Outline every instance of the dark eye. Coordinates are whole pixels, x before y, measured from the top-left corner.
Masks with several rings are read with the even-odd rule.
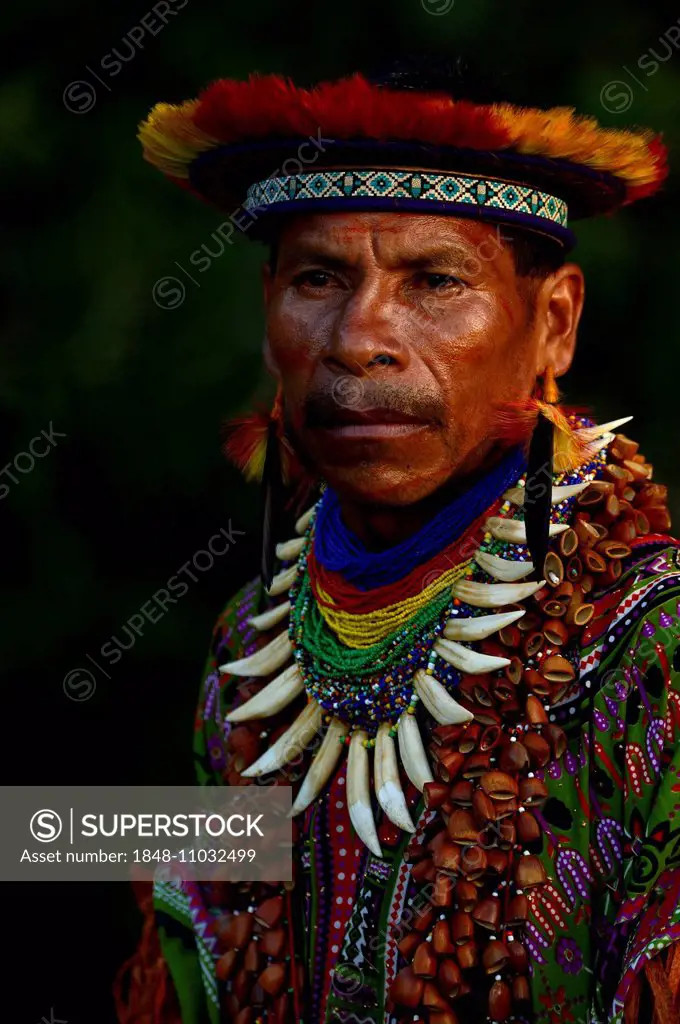
[[[296,276],[294,280],[296,285],[306,284],[313,288],[323,288],[329,283],[331,276],[327,271],[312,269],[303,272]]]
[[[422,282],[427,288],[437,291],[442,291],[462,287],[463,283],[460,279],[452,275],[440,273],[424,273],[422,277]]]

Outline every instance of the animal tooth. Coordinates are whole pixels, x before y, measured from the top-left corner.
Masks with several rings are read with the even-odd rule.
[[[471,641],[483,639],[513,623],[525,614],[525,610],[520,609],[502,613],[474,617],[460,618],[452,618],[448,620],[442,634],[447,640],[462,641]]]
[[[420,668],[414,675],[414,687],[419,697],[427,709],[439,724],[460,724],[472,720],[474,716],[459,704],[434,677]]]
[[[599,439],[594,441],[588,445],[585,458],[587,460],[594,457],[600,450],[609,446],[615,438],[616,435],[612,433],[608,433]]]
[[[289,728],[256,761],[241,773],[244,777],[255,777],[274,771],[290,761],[302,752],[321,727],[323,715],[323,709],[315,700],[311,699]]]
[[[397,732],[398,742],[401,759],[408,777],[412,783],[421,793],[424,789],[425,784],[434,780],[430,765],[426,753],[415,714],[404,711],[399,718]]]
[[[590,483],[586,482],[577,484],[554,486],[552,487],[551,504],[556,505],[569,498],[577,495],[588,487]],[[503,496],[507,500],[520,507],[524,504],[526,494],[524,487],[514,487],[507,490]]]
[[[237,722],[273,716],[294,700],[304,689],[304,682],[297,664],[292,664],[256,694],[242,705],[234,709],[225,716],[228,722]]]
[[[265,676],[279,668],[291,657],[293,650],[286,631],[283,631],[267,644],[249,656],[225,664],[219,667],[220,672],[225,672],[239,676]]]
[[[276,556],[282,561],[287,561],[293,559],[297,559],[303,548],[305,543],[305,537],[299,537],[276,545]]]
[[[347,775],[347,796],[350,819],[357,834],[376,857],[383,858],[371,805],[368,752],[364,744],[368,738],[365,730],[357,729],[352,733],[348,756]]]
[[[290,601],[286,601],[258,615],[250,617],[247,621],[254,628],[261,632],[265,632],[284,619],[290,613]]]
[[[268,596],[276,596],[289,590],[295,580],[297,572],[297,563],[287,569],[282,571],[274,576],[271,585],[267,591]]]
[[[535,582],[517,583],[483,584],[474,581],[458,580],[452,587],[452,595],[464,602],[474,607],[495,608],[508,604],[518,603],[534,594],[547,584],[545,580]]]
[[[311,521],[317,505],[314,505],[299,517],[295,525],[295,531],[299,534],[304,534],[308,526]]]
[[[580,438],[586,440],[593,440],[601,436],[605,433],[609,433],[613,432],[619,427],[631,421],[634,416],[628,416],[601,424],[597,424],[591,427],[581,428],[575,431],[576,435]]]
[[[474,675],[479,675],[489,672],[498,670],[510,664],[511,659],[483,654],[466,647],[454,641],[440,639],[434,645],[434,651],[460,671]]]
[[[523,521],[507,519],[493,516],[486,521],[485,529],[489,531],[495,539],[516,544],[527,544],[526,526]],[[557,523],[549,525],[549,536],[556,536],[568,529],[568,524]]]
[[[374,754],[375,788],[378,801],[387,816],[394,824],[408,832],[415,832],[416,828],[410,816],[400,780],[394,739],[390,735],[391,726],[389,722],[382,722],[377,730]]]
[[[322,743],[305,776],[288,816],[292,817],[306,809],[320,793],[330,776],[343,750],[343,741],[350,727],[335,716],[329,724]]]
[[[477,564],[498,581],[511,583],[528,576],[534,569],[533,563],[529,561],[514,561],[481,551],[476,551],[475,558]]]

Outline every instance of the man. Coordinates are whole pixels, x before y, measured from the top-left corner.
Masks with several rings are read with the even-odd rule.
[[[230,222],[272,245],[264,276],[268,364],[280,387],[269,423],[242,424],[229,449],[250,476],[263,477],[267,510],[261,575],[228,603],[215,629],[196,722],[196,757],[200,783],[292,785],[295,843],[293,884],[156,885],[155,922],[168,975],[157,958],[150,918],[126,1020],[329,1023],[490,1021],[677,1022],[680,921],[678,543],[667,537],[666,491],[619,422],[602,425],[560,408],[555,382],[571,365],[584,298],[583,272],[564,257],[574,241],[566,220],[607,212],[656,191],[666,175],[665,150],[652,134],[604,130],[569,111],[479,105],[406,77],[374,83],[358,76],[305,91],[274,76],[216,83],[192,104],[156,107],[140,131],[147,158],[168,176],[231,213]],[[293,540],[280,543],[271,579],[280,479],[317,489]]]

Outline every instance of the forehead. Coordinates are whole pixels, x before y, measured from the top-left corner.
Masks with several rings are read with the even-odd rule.
[[[365,255],[389,265],[424,260],[436,253],[460,259],[473,257],[497,266],[512,263],[509,248],[498,225],[462,218],[443,215],[406,213],[353,212],[349,213],[321,213],[294,217],[283,226],[278,241],[280,255],[284,258],[316,252],[338,258],[360,258]]]

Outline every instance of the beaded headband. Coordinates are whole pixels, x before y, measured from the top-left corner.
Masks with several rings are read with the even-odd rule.
[[[567,225],[567,204],[559,198],[531,187],[496,179],[414,170],[364,168],[360,169],[334,169],[267,178],[248,187],[243,209],[253,214],[263,209],[273,212],[291,208],[293,202],[299,210],[358,208],[364,200],[366,209],[396,208],[413,212],[448,213],[465,217],[504,214],[503,219],[515,220],[527,227],[538,227],[552,232]]]

